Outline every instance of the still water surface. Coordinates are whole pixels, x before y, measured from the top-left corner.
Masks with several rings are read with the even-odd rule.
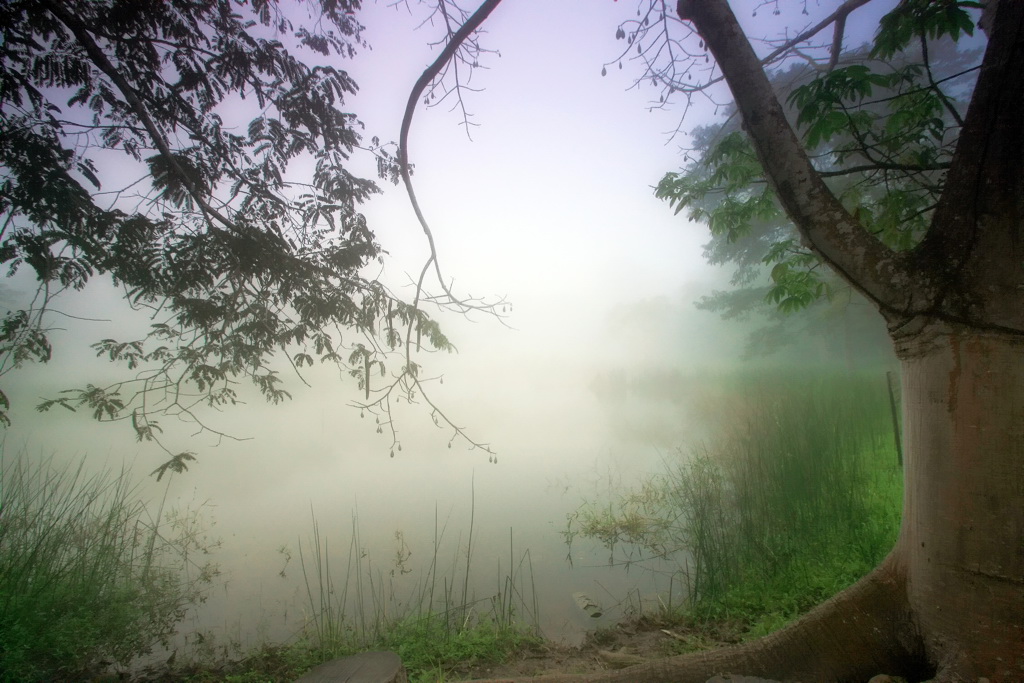
[[[312,570],[314,516],[339,593],[350,576],[350,606],[354,606],[355,571],[348,571],[355,528],[364,592],[372,575],[377,592],[390,598],[383,609],[397,611],[422,591],[437,549],[436,596],[447,586],[459,600],[462,593],[472,526],[468,592],[486,612],[490,598],[505,588],[510,564],[515,564],[518,589],[535,592],[539,624],[546,637],[576,643],[586,630],[607,625],[658,592],[666,599],[669,579],[638,567],[608,566],[609,551],[596,542],[578,538],[569,549],[563,536],[568,518],[584,500],[599,500],[659,469],[664,458],[678,457],[672,444],[684,444],[694,433],[678,404],[653,406],[634,399],[602,403],[584,382],[571,382],[554,392],[532,392],[533,398],[519,404],[514,418],[496,422],[487,415],[486,401],[465,422],[490,425],[487,436],[502,445],[496,465],[483,453],[453,445],[431,428],[410,436],[404,427],[403,450],[390,459],[386,441],[365,443],[366,425],[338,428],[359,419],[349,408],[283,417],[267,412],[269,422],[291,421],[275,438],[272,428],[260,436],[260,448],[280,451],[281,457],[249,466],[243,449],[232,443],[201,464],[190,483],[191,473],[174,484],[194,484],[193,500],[210,500],[223,544],[215,556],[224,572],[209,601],[192,616],[190,628],[245,643],[292,638],[304,623],[310,611],[299,553]],[[576,605],[571,595],[581,590],[603,606],[603,616],[593,619]],[[210,480],[230,482],[210,492],[201,484]]]

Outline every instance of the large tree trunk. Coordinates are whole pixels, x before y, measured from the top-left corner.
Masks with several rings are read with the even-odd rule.
[[[968,681],[984,675],[994,681],[1024,681],[1024,338],[974,331],[930,328],[900,345],[903,374],[906,460],[904,518],[895,556],[905,564],[907,599],[930,661],[944,671],[960,673]]]

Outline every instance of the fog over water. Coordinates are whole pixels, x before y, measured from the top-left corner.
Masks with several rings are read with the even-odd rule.
[[[623,10],[612,2],[560,3],[536,0],[511,3],[495,12],[483,41],[502,55],[487,57],[466,100],[476,124],[468,140],[457,113],[444,106],[417,111],[411,146],[417,191],[438,244],[442,269],[458,291],[479,296],[506,296],[514,306],[505,326],[482,315],[473,320],[441,316],[442,325],[460,353],[420,355],[425,374],[445,378],[431,385],[432,399],[474,439],[491,444],[498,462],[436,428],[425,405],[401,406],[395,415],[402,450],[390,458],[390,438],[376,434],[372,418],[349,406],[360,397],[352,380],[323,369],[309,373],[310,388],[285,373],[293,401],[270,407],[254,391],[245,405],[200,414],[218,431],[244,440],[196,434],[194,425],[164,423],[172,450],[196,450],[199,461],[168,484],[171,502],[201,503],[223,545],[213,554],[222,571],[209,600],[188,623],[247,641],[291,636],[302,624],[305,598],[298,561],[299,542],[309,543],[314,515],[330,545],[333,565],[343,569],[355,516],[363,548],[388,577],[399,531],[412,553],[398,589],[409,588],[430,563],[436,519],[446,526],[440,571],[458,564],[461,573],[473,513],[472,593],[482,599],[494,592],[510,561],[529,549],[545,634],[572,640],[585,627],[608,622],[617,612],[593,621],[574,606],[570,593],[582,590],[609,606],[636,590],[645,595],[663,588],[640,571],[604,567],[608,552],[595,543],[575,543],[571,566],[562,536],[568,514],[613,485],[627,485],[658,469],[662,459],[708,435],[683,402],[602,395],[600,388],[609,375],[722,370],[742,352],[744,329],[694,309],[691,302],[728,278],[700,260],[707,229],[687,222],[653,197],[652,187],[663,173],[679,166],[678,141],[668,141],[679,112],[647,111],[651,93],[631,88],[629,68],[601,77],[601,64],[617,55],[614,32]],[[86,345],[105,337],[127,338],[149,321],[126,316],[110,288],[98,286],[64,301],[64,311],[109,322],[56,321],[55,359],[49,366],[24,368],[10,383],[13,425],[5,436],[6,458],[19,451],[69,462],[85,455],[90,468],[132,466],[144,494],[156,501],[166,485],[146,475],[167,457],[155,447],[136,443],[128,425],[95,424],[83,414],[33,412],[34,404],[62,389],[117,376]],[[363,19],[373,50],[358,55],[348,67],[362,89],[350,106],[366,124],[366,135],[396,140],[407,93],[433,54],[426,44],[438,35],[401,9],[370,4]],[[400,292],[426,258],[427,247],[402,188],[388,186],[364,210],[389,255],[381,275]],[[12,281],[2,290],[8,301],[30,292],[30,283]],[[370,159],[356,159],[363,175],[374,174]],[[282,546],[293,556],[286,568]]]

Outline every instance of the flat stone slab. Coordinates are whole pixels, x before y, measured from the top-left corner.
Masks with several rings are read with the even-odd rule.
[[[379,652],[367,652],[326,662],[316,667],[299,678],[295,683],[407,683],[407,676],[399,656],[395,652],[383,651]]]

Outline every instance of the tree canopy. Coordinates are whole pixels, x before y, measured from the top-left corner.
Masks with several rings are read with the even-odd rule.
[[[806,145],[844,205],[863,219],[869,231],[900,250],[910,248],[921,238],[941,185],[941,171],[948,167],[952,141],[945,130],[962,120],[979,57],[978,50],[959,49],[951,37],[919,43],[882,59],[877,47],[863,46],[792,63],[770,73],[777,96],[787,104],[787,116],[794,126],[807,124]],[[840,319],[849,330],[875,327],[867,303],[800,241],[800,236],[773,193],[740,122],[734,105],[726,105],[726,120],[690,130],[693,146],[685,152],[685,169],[664,175],[654,192],[693,221],[709,226],[712,236],[704,251],[710,264],[733,264],[732,291],[717,291],[701,299],[697,306],[732,319],[759,312],[771,322],[750,336],[748,354],[769,353],[796,336],[827,333]]]
[[[773,85],[792,125],[803,130],[805,144],[817,168],[847,210],[856,215],[867,231],[895,250],[908,250],[920,242],[935,207],[977,70],[980,51],[957,48],[957,36],[973,33],[973,22],[962,6],[947,14],[934,15],[924,33],[907,32],[907,24],[890,15],[875,37],[874,45],[845,50],[822,50],[817,58],[805,53],[806,60],[792,61],[771,72]],[[655,193],[693,221],[708,225],[713,237],[704,250],[709,262],[736,266],[732,280],[737,292],[717,292],[701,301],[703,307],[734,317],[757,308],[760,300],[784,313],[793,313],[824,301],[849,300],[849,285],[822,264],[817,255],[805,246],[767,180],[733,104],[729,104],[725,121],[693,130],[694,146],[686,152],[684,170],[664,175]]]
[[[276,0],[179,2],[120,0],[25,0],[0,6],[2,41],[0,64],[0,258],[10,276],[28,270],[37,281],[37,293],[24,307],[7,313],[0,326],[0,377],[28,362],[47,362],[54,353],[47,332],[61,292],[84,289],[96,277],[106,276],[121,290],[126,304],[150,317],[149,333],[137,338],[97,340],[95,353],[124,367],[125,379],[112,384],[88,384],[46,399],[38,408],[87,409],[97,419],[129,422],[139,440],[160,441],[162,417],[183,418],[209,430],[198,407],[230,405],[238,400],[239,382],[248,379],[272,403],[289,398],[280,363],[298,373],[316,363],[335,364],[364,390],[364,408],[379,412],[387,426],[391,400],[418,387],[417,368],[409,344],[450,351],[452,345],[417,300],[405,303],[365,271],[385,254],[358,207],[380,187],[350,170],[354,153],[375,156],[379,180],[399,181],[395,145],[363,138],[363,124],[345,105],[358,86],[336,63],[366,48],[356,16],[360,0],[314,0],[283,8]],[[0,421],[8,422],[9,398],[0,392]],[[193,456],[187,452],[174,454],[175,468]],[[437,306],[452,302],[443,296],[430,299]]]

